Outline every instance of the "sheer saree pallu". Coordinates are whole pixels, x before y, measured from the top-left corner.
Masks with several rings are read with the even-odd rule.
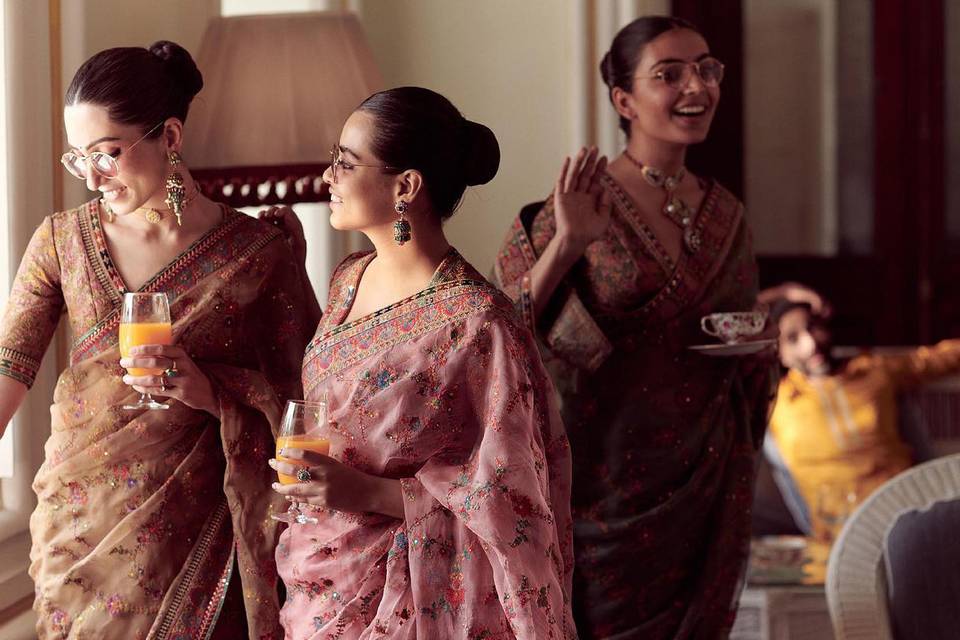
[[[279,638],[276,568],[272,560],[278,531],[268,516],[271,509],[283,509],[269,489],[274,477],[267,466],[282,399],[299,393],[299,364],[309,325],[295,264],[279,232],[244,215],[225,209],[223,223],[199,240],[140,290],[166,292],[170,300],[175,343],[185,349],[214,385],[220,401],[221,420],[172,400],[168,411],[125,411],[121,407],[139,395],[122,382],[117,339],[122,283],[103,246],[94,205],[48,218],[28,250],[12,297],[34,312],[18,316],[24,322],[42,316],[40,298],[50,301],[57,290],[77,334],[84,318],[102,316],[80,335],[56,387],[46,458],[33,483],[39,502],[30,522],[33,541],[30,572],[35,582],[39,637],[88,639],[191,638]],[[17,331],[4,331],[5,344],[17,343]],[[19,344],[5,348],[20,353],[30,348]],[[92,274],[92,279],[79,278],[71,269]]]
[[[363,269],[373,256],[349,258],[333,279],[329,308],[305,359],[303,378],[307,398],[328,398],[331,420],[331,455],[370,474],[400,479],[404,498],[404,518],[317,510],[318,524],[294,525],[282,534],[277,562],[289,596],[280,616],[289,640],[378,638],[431,640],[460,638],[561,640],[574,637],[569,597],[572,564],[569,510],[569,450],[547,377],[532,341],[507,300],[454,252],[443,263],[430,287],[418,295],[357,321],[342,326]]]
[[[614,209],[609,231],[589,248],[535,323],[529,313],[529,271],[555,232],[552,202],[516,221],[498,258],[494,275],[540,336],[547,364],[561,393],[562,411],[573,454],[573,507],[575,555],[574,614],[582,638],[721,638],[732,623],[749,541],[754,456],[765,425],[774,369],[772,358],[707,358],[686,349],[707,340],[699,327],[700,316],[713,312],[751,309],[755,303],[756,271],[740,203],[719,185],[710,184],[693,224],[701,242],[695,250],[683,249],[676,264],[658,242],[623,189],[607,175],[604,186],[611,192]]]

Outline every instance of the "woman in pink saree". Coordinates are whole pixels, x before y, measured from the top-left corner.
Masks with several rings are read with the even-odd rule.
[[[340,638],[484,638],[565,639],[575,637],[569,599],[572,565],[569,508],[570,454],[549,381],[531,337],[508,300],[447,244],[440,222],[455,210],[466,186],[490,181],[499,165],[499,147],[490,129],[464,119],[444,97],[425,89],[409,87],[384,91],[368,98],[346,122],[325,179],[331,185],[333,227],[362,230],[377,251],[349,256],[334,273],[326,312],[303,362],[303,380],[307,400],[328,400],[333,458],[289,448],[282,454],[298,463],[271,462],[276,470],[301,477],[301,484],[275,485],[279,492],[309,506],[318,524],[293,524],[282,535],[276,558],[288,595],[280,617],[289,640]]]
[[[67,92],[64,116],[71,150],[62,157],[66,168],[103,197],[45,218],[26,249],[0,328],[0,417],[5,426],[33,380],[63,312],[67,314],[74,339],[68,367],[60,375],[51,409],[52,429],[34,485],[38,502],[30,522],[38,636],[43,639],[280,639],[274,550],[279,530],[267,514],[280,506],[269,488],[270,474],[265,472],[280,411],[279,399],[299,393],[299,363],[317,315],[309,312],[302,271],[279,230],[202,197],[178,155],[187,107],[203,82],[187,51],[172,43],[160,42],[149,48],[115,48],[98,53],[81,67]],[[173,345],[143,345],[140,352],[121,360],[117,332],[124,292],[165,292],[171,306]],[[143,390],[168,403],[167,410],[124,410]],[[180,178],[185,200],[178,209],[166,204],[174,174]],[[133,376],[125,368],[160,368],[164,375]]]
[[[562,397],[562,413],[573,453],[574,613],[581,638],[708,639],[725,637],[733,621],[749,544],[754,458],[765,428],[775,365],[772,357],[705,357],[687,348],[707,341],[699,326],[701,317],[712,312],[750,310],[756,303],[756,270],[741,202],[715,181],[696,178],[684,169],[686,147],[706,137],[718,98],[724,66],[710,56],[706,41],[688,24],[672,18],[640,18],[618,33],[601,67],[628,141],[626,150],[607,166],[595,149],[565,163],[553,194],[543,206],[528,207],[515,221],[496,262],[496,280],[513,299],[542,344],[545,360]]]

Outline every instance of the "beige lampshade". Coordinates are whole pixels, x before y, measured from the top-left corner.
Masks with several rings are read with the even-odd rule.
[[[306,13],[243,16],[214,18],[208,25],[196,60],[204,79],[204,88],[194,100],[185,128],[184,155],[191,169],[215,169],[233,167],[271,167],[328,163],[330,147],[337,141],[344,121],[365,97],[380,89],[383,83],[357,16],[347,12],[312,12]]]

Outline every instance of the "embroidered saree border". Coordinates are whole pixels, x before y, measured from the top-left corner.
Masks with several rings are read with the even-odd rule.
[[[5,375],[24,384],[28,387],[32,386],[37,372],[40,366],[39,361],[20,352],[6,347],[0,347],[0,375]]]
[[[218,535],[222,533],[225,525],[229,525],[227,502],[221,501],[210,516],[188,562],[167,610],[159,614],[148,636],[148,640],[170,640],[182,638],[207,638],[212,631],[227,591],[227,587],[233,567],[235,550],[232,545],[224,568],[218,572],[219,576],[209,601],[202,601],[198,604],[189,597],[192,590],[203,590],[209,586],[210,575],[202,571],[205,564],[211,561],[216,551],[213,544]],[[192,620],[196,623],[191,629],[187,626]]]
[[[240,250],[211,256],[210,263],[203,263],[200,259],[245,221],[245,215],[233,212],[233,217],[191,245],[160,272],[141,287],[138,291],[147,291],[164,287],[170,297],[171,304],[204,277],[222,269],[231,262],[239,263],[282,236],[278,229],[273,233],[259,236]],[[85,358],[97,355],[117,344],[116,330],[119,324],[121,299],[118,292],[117,307],[93,327],[75,341],[70,354],[70,364],[74,365]],[[98,253],[85,237],[84,242],[91,263],[99,273],[107,274],[107,269],[97,257]],[[110,283],[109,275],[105,275]],[[194,273],[188,273],[192,268]]]
[[[512,317],[514,313],[505,300],[502,305],[497,303],[498,292],[486,283],[472,280],[461,280],[444,283],[424,290],[416,295],[382,309],[371,316],[335,328],[315,338],[307,347],[303,375],[307,396],[324,379],[369,357],[456,320],[481,311],[503,311],[507,308]]]

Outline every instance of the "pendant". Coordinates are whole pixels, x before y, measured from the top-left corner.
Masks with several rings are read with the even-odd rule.
[[[701,234],[692,227],[688,226],[684,229],[683,237],[684,245],[689,253],[696,253],[700,248],[702,244]]]
[[[147,210],[144,216],[147,221],[152,224],[158,224],[162,221],[163,217],[161,213],[153,208]]]

